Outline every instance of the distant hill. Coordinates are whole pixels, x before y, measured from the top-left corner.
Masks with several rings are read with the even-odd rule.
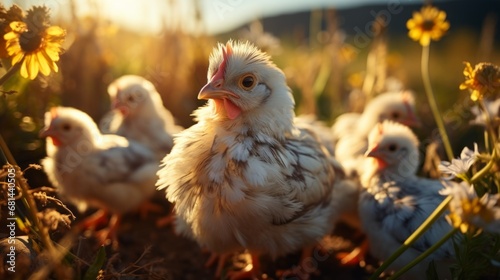
[[[420,10],[422,3],[400,4],[408,1],[396,0],[388,0],[392,5],[387,4],[375,5],[368,5],[351,8],[341,9],[336,10],[339,26],[347,35],[354,36],[358,33],[370,28],[370,24],[378,13],[388,15],[390,19],[388,30],[389,34],[394,35],[403,35],[407,33],[406,22],[412,15],[414,11]],[[447,18],[450,23],[452,29],[467,28],[480,31],[487,15],[491,14],[495,16],[497,21],[495,36],[495,41],[500,43],[500,0],[453,0],[451,1],[440,1],[434,5],[447,12]],[[304,36],[308,36],[311,12],[307,11],[281,15],[265,18],[261,20],[265,30],[279,37],[291,35],[298,30],[302,31]]]

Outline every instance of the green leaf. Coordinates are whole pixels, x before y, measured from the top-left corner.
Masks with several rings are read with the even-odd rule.
[[[432,260],[429,264],[427,269],[426,272],[426,279],[429,280],[439,280],[439,277],[436,268],[434,260]]]
[[[84,277],[83,280],[95,280],[97,277],[101,268],[106,260],[106,253],[104,247],[105,246],[101,246],[98,252],[94,261],[90,266],[86,272]]]

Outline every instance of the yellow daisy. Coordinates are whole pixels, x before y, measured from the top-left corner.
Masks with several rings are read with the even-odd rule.
[[[436,41],[440,39],[446,32],[449,28],[449,22],[446,21],[446,13],[443,11],[441,11],[435,7],[429,5],[422,8],[420,12],[414,12],[412,18],[408,20],[406,25],[409,30],[408,36],[415,41],[419,41],[422,46],[429,46],[431,39]]]
[[[494,233],[500,233],[500,208],[498,204],[500,196],[499,194],[485,194],[481,197],[478,197],[473,186],[465,182],[460,183],[445,183],[445,188],[439,192],[443,195],[452,195],[453,199],[450,201],[449,208],[450,212],[446,217],[448,221],[453,227],[457,228],[464,234],[469,233],[473,235],[479,233],[483,230]]]
[[[469,62],[464,62],[465,66],[463,73],[466,80],[458,87],[462,90],[469,89],[471,92],[470,100],[476,101],[483,98],[485,96],[491,95],[500,89],[500,68],[494,64],[488,63],[478,63],[473,69]]]

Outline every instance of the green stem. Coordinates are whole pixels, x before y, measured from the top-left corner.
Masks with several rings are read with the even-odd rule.
[[[484,142],[492,140],[491,141],[491,145],[493,150],[496,150],[496,143],[498,143],[498,138],[494,129],[493,122],[488,111],[488,109],[485,103],[484,104],[484,100],[480,99],[478,102],[480,107],[483,112],[485,119],[485,123],[486,127],[485,132],[485,137],[489,137]]]
[[[6,162],[4,163],[8,164],[17,165],[17,164],[11,152],[3,138],[1,134],[0,135],[0,149],[2,153],[5,158]]]
[[[422,55],[421,60],[421,70],[423,82],[428,101],[435,120],[440,134],[442,139],[443,143],[449,162],[454,158],[453,152],[445,127],[443,120],[438,108],[433,92],[430,80],[429,73],[429,60],[430,46],[428,45],[423,47]]]
[[[452,199],[451,195],[447,196],[441,203],[432,213],[405,241],[383,264],[379,267],[369,279],[374,280],[378,278],[380,274],[402,254],[409,248],[410,248],[413,243],[441,216],[447,208],[447,206]]]
[[[471,178],[470,183],[473,184],[489,172],[492,167],[494,166],[497,159],[497,150],[494,146],[493,150],[492,155],[489,161],[486,166],[484,166],[481,170],[474,174],[475,175]]]
[[[23,59],[11,67],[0,79],[0,86],[4,84],[11,76],[19,70],[24,60],[24,57]]]
[[[490,147],[489,138],[488,131],[486,128],[483,133],[484,135],[484,142],[486,151],[490,151]]]
[[[422,261],[435,251],[440,247],[449,239],[458,232],[459,228],[454,228],[440,240],[429,248],[416,258],[404,267],[388,278],[387,280],[394,280],[398,278],[409,270],[420,262]]]

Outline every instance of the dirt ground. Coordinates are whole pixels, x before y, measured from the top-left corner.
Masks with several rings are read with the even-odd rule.
[[[209,267],[204,266],[210,255],[204,251],[193,241],[174,233],[172,226],[157,227],[155,222],[169,213],[171,205],[164,198],[162,193],[158,193],[153,200],[155,204],[160,205],[160,211],[156,213],[150,213],[144,218],[138,213],[131,213],[123,217],[118,230],[118,236],[115,249],[112,245],[105,246],[106,258],[96,279],[178,279],[182,280],[199,279],[215,279],[215,266]],[[328,279],[367,279],[375,263],[373,259],[367,258],[367,265],[342,266],[336,258],[337,253],[349,251],[362,241],[363,237],[357,232],[345,225],[341,224],[336,229],[333,234],[321,241],[320,245],[314,252],[313,258],[299,267],[299,276],[305,271],[317,270],[311,276],[311,280]],[[84,277],[91,264],[95,261],[100,245],[97,241],[93,232],[88,231],[80,234],[72,246],[71,253],[75,256],[69,262],[73,268],[74,279],[89,279]],[[299,264],[300,252],[273,260],[266,256],[262,256],[260,261],[264,279],[280,279],[277,272],[295,267]],[[248,254],[242,252],[227,261],[224,267],[223,275],[219,279],[225,279],[226,271],[245,267],[250,259]],[[52,233],[52,238],[57,241],[64,236],[68,230],[61,229]],[[72,222],[72,226],[76,226],[83,218],[92,213],[78,214],[75,209],[76,220]],[[0,279],[15,279],[14,275],[2,274],[0,270]],[[5,207],[2,207],[2,225],[5,221]],[[0,232],[0,238],[6,237],[3,228]],[[295,276],[281,279],[301,279]],[[57,209],[63,214],[63,209]]]
[[[175,234],[171,226],[158,228],[155,224],[156,220],[169,211],[169,205],[164,205],[164,212],[150,215],[145,219],[141,219],[138,214],[131,214],[125,217],[119,229],[118,238],[118,249],[113,249],[109,245],[106,250],[108,259],[103,268],[102,279],[214,279],[215,266],[206,268],[205,264],[211,254],[204,251],[193,241]],[[353,248],[355,243],[359,243],[363,239],[356,232],[344,225],[339,225],[334,233],[322,241],[320,247],[315,250],[315,254],[310,262],[304,264],[300,271],[317,268],[310,279],[366,279],[369,275],[367,271],[373,271],[373,266],[367,265],[363,268],[358,265],[352,266],[341,266],[336,257],[336,253],[348,251]],[[265,256],[261,257],[261,264],[264,275],[263,277],[269,279],[278,279],[276,272],[295,267],[299,262],[300,252],[273,260]],[[246,267],[249,259],[249,255],[242,252],[226,262],[223,275],[220,279],[224,279],[224,275],[227,270]],[[97,248],[93,238],[80,240],[88,250],[95,255]],[[295,276],[284,278],[285,279],[300,279]]]

